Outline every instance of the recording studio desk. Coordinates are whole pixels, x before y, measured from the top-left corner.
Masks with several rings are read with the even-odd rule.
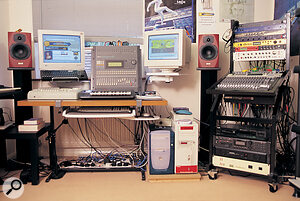
[[[56,130],[54,126],[54,107],[82,106],[129,106],[136,107],[138,111],[143,111],[143,106],[165,106],[169,103],[165,100],[136,100],[131,100],[22,100],[17,102],[17,106],[50,106],[50,123],[49,128],[48,137],[47,137],[49,145],[50,165],[52,171],[51,175],[47,178],[46,182],[52,179],[58,179],[63,177],[64,173],[62,170],[61,172],[57,162],[55,135]],[[145,179],[144,172],[142,172],[142,176],[143,180]]]
[[[22,100],[17,102],[17,106],[52,106],[56,107],[71,106],[135,106],[139,107],[146,106],[162,106],[167,105],[167,101],[165,100]]]

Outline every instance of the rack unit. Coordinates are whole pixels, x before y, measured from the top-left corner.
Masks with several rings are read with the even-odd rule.
[[[276,125],[278,121],[278,114],[282,101],[282,97],[285,83],[289,76],[290,22],[290,16],[288,13],[283,20],[279,20],[241,24],[237,21],[232,21],[231,26],[232,36],[230,40],[230,73],[211,86],[206,93],[213,94],[214,100],[210,112],[210,132],[209,179],[217,179],[217,172],[213,170],[216,167],[264,176],[268,177],[269,191],[276,192],[278,188],[278,176],[276,172],[276,160],[275,155],[277,138],[276,131]],[[242,61],[249,61],[262,62],[263,66],[260,71],[238,72],[234,72],[235,64]],[[277,60],[283,60],[287,66],[279,72],[275,67],[266,67],[265,63]]]

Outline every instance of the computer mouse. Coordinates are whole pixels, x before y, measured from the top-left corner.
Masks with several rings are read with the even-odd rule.
[[[174,113],[178,114],[187,115],[191,115],[192,113],[190,111],[186,110],[178,110]]]

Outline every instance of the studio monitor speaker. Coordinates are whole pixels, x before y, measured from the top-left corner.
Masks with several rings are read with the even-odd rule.
[[[8,45],[9,63],[9,67],[12,68],[32,68],[32,48],[31,37],[31,33],[19,32],[8,32]]]
[[[201,70],[212,70],[219,69],[219,35],[217,34],[202,34],[204,35],[199,35],[198,48],[198,69]]]

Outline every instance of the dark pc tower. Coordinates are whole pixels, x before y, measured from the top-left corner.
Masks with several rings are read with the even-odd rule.
[[[149,170],[150,174],[174,174],[174,133],[171,129],[171,127],[151,127],[150,125],[149,140],[149,147],[148,145],[149,153]]]

